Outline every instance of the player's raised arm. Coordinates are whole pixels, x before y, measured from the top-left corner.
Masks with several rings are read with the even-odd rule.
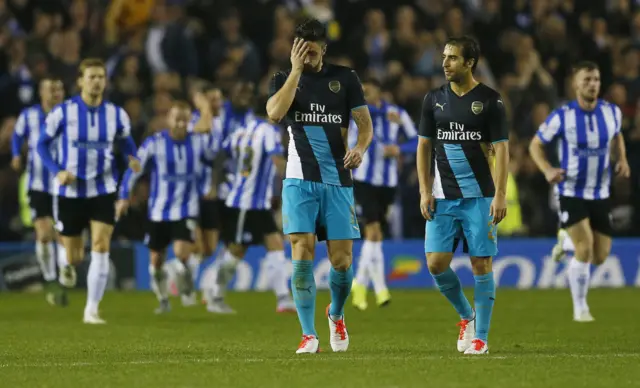
[[[433,106],[431,92],[424,97],[418,133],[419,135],[416,160],[420,194],[421,198],[420,206],[423,217],[429,221],[432,217],[432,213],[435,209],[435,202],[432,195],[432,186],[433,182],[431,175],[432,152],[433,148],[432,139],[436,133],[435,120],[433,114]]]
[[[212,128],[213,114],[208,100],[204,93],[200,92],[194,93],[193,101],[195,106],[199,113],[198,118],[193,127],[193,132],[198,133],[210,133]]]
[[[287,78],[282,71],[275,74],[271,80],[270,91],[270,97],[267,102],[266,109],[269,119],[276,123],[280,122],[287,113],[293,102],[298,84],[302,73],[305,59],[310,46],[303,40],[299,38],[295,38],[291,53],[291,60],[292,68]]]
[[[502,100],[499,97],[490,102],[490,131],[491,141],[495,151],[495,173],[494,177],[495,195],[490,209],[490,213],[493,217],[493,223],[497,224],[506,217],[507,206],[506,199],[506,195],[508,172],[509,158],[508,135],[509,137],[507,119]]]
[[[547,181],[552,184],[558,183],[563,180],[565,171],[559,168],[554,168],[549,162],[546,155],[544,147],[550,142],[562,133],[563,130],[560,116],[558,112],[553,112],[540,127],[536,135],[532,140],[529,146],[529,152],[532,159],[537,166],[544,175]]]
[[[62,106],[58,106],[48,114],[40,134],[36,148],[37,153],[41,158],[45,166],[52,174],[56,175],[64,169],[55,162],[50,150],[50,146],[53,141],[62,131],[64,118],[64,111]],[[63,184],[65,183],[61,182],[59,183]]]
[[[363,155],[371,144],[373,137],[373,125],[369,109],[364,97],[363,87],[355,71],[353,69],[349,74],[347,88],[347,95],[349,107],[351,108],[351,117],[353,121],[358,129],[358,133],[355,146],[346,153],[344,160],[344,167],[350,169],[359,167],[362,161]]]

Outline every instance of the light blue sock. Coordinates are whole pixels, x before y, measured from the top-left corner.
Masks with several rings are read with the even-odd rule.
[[[333,268],[332,267],[329,274],[330,292],[332,301],[329,310],[329,315],[337,317],[342,317],[344,314],[344,306],[350,293],[353,279],[353,270],[351,265],[346,271],[339,271]]]
[[[474,294],[476,314],[476,338],[487,342],[488,338],[488,333],[490,328],[490,324],[495,298],[495,284],[492,271],[490,273],[483,275],[474,275],[475,283],[475,289]]]
[[[462,289],[459,279],[455,272],[449,267],[446,271],[432,276],[440,292],[447,298],[461,318],[470,320],[473,319],[474,312]]]
[[[303,335],[313,335],[317,337],[314,321],[316,296],[316,285],[313,272],[313,261],[307,260],[293,260],[293,271],[291,279],[291,285],[292,293],[300,323],[303,331]]]

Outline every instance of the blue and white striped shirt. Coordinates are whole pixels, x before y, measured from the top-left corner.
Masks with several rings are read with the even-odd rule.
[[[220,139],[223,142],[238,129],[245,127],[250,123],[256,119],[253,110],[251,109],[244,111],[235,110],[231,102],[230,101],[226,101],[223,106],[220,118],[221,126],[221,132]],[[229,162],[225,166],[224,172],[225,174],[225,180],[220,185],[218,189],[218,197],[221,199],[225,199],[229,195],[234,177],[235,166]]]
[[[610,153],[611,140],[620,133],[622,116],[620,108],[614,104],[599,99],[594,111],[585,111],[580,108],[577,101],[573,101],[555,110],[539,128],[537,135],[541,141],[545,144],[558,139],[557,150],[561,168],[565,170],[565,179],[557,185],[558,194],[562,196],[580,198],[588,200],[605,199],[609,197],[611,180]]]
[[[135,173],[129,169],[125,174],[120,190],[120,198],[127,199],[135,182],[145,171],[150,173],[151,182],[150,187],[150,195],[148,203],[148,217],[153,222],[176,221],[196,217],[199,211],[200,185],[200,179],[205,165],[212,162],[215,155],[214,151],[208,147],[208,143],[203,141],[201,135],[188,133],[185,139],[174,140],[167,129],[148,137],[138,151],[137,155],[142,167],[141,173]]]
[[[54,177],[45,166],[36,149],[42,126],[45,121],[46,114],[43,110],[41,105],[34,105],[23,110],[17,120],[12,139],[12,153],[14,157],[20,156],[23,143],[26,139],[28,146],[27,162],[26,169],[28,190],[53,194],[53,181]],[[55,155],[55,146],[49,150]]]
[[[130,118],[124,109],[110,102],[104,101],[97,107],[87,106],[80,96],[76,96],[55,107],[46,118],[37,146],[38,153],[51,173],[55,175],[65,169],[77,178],[72,184],[61,185],[54,179],[54,195],[70,198],[89,198],[116,192],[119,176],[116,170],[113,155],[114,142],[118,141],[125,158],[135,153],[135,144],[131,136]],[[56,138],[57,158],[54,159],[49,147]]]
[[[276,167],[271,158],[274,155],[282,155],[284,150],[282,145],[280,131],[275,127],[264,120],[255,120],[243,129],[239,129],[226,139],[222,148],[230,157],[234,165],[236,173],[233,180],[230,192],[226,200],[226,207],[248,210],[263,210],[271,208],[271,199],[273,195],[273,187]]]
[[[223,138],[222,121],[220,116],[212,118],[210,133],[200,135],[204,142],[208,143],[207,147],[217,153],[217,151],[221,148]],[[209,166],[205,166],[203,169],[199,184],[200,188],[200,192],[202,196],[207,195],[211,190],[213,182],[213,167]],[[200,118],[200,114],[197,111],[192,114],[191,122],[188,128],[188,132],[193,132],[193,128]],[[218,189],[218,194],[225,189],[224,185],[228,193],[228,183],[222,183]]]
[[[385,145],[398,145],[400,132],[404,133],[405,140],[412,141],[417,139],[417,130],[413,121],[405,110],[393,104],[383,101],[380,107],[368,104],[373,124],[373,142],[363,156],[362,164],[353,172],[353,180],[370,184],[374,186],[396,187],[398,183],[398,173],[397,158],[385,158],[383,154]],[[357,128],[352,120],[349,131],[349,141],[350,147],[356,146],[357,138]],[[400,118],[400,124],[389,120],[389,114],[397,114]]]

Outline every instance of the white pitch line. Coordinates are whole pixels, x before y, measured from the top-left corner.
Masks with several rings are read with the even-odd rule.
[[[341,356],[304,355],[294,358],[286,358],[280,359],[270,358],[266,359],[260,358],[248,358],[242,359],[228,358],[218,358],[170,360],[140,360],[105,362],[80,362],[8,363],[0,364],[0,368],[19,368],[86,367],[120,365],[172,365],[189,363],[194,364],[229,363],[277,363],[284,364],[292,362],[322,362],[365,361],[381,360],[390,361],[429,360],[457,360],[472,361],[493,360],[516,359],[522,358],[531,359],[571,358],[584,359],[623,358],[640,358],[640,353],[585,354],[531,354],[490,355],[473,357],[474,356],[430,356],[426,355],[402,357],[368,356],[357,356],[351,357]]]

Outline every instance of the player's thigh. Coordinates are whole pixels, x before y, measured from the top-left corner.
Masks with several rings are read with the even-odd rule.
[[[171,239],[173,242],[173,248],[175,256],[181,259],[187,259],[192,252],[195,239],[197,222],[193,219],[182,220],[173,222],[171,226]]]
[[[355,210],[355,203],[353,187],[346,187],[324,184],[324,194],[321,198],[319,219],[321,224],[326,228],[326,237],[327,241],[336,240],[351,240],[361,238],[360,230]]]
[[[343,240],[327,240],[327,248],[329,259],[332,265],[332,267],[338,270],[346,270],[351,266],[352,262],[353,240],[349,239]]]
[[[159,222],[153,221],[148,223],[148,228],[147,233],[145,237],[145,243],[150,251],[160,252],[164,252],[170,244],[172,240],[172,229],[171,222]]]
[[[459,200],[452,200],[438,199],[436,202],[434,216],[431,220],[426,222],[425,227],[425,253],[452,253],[455,247],[456,239],[462,234],[460,223],[456,218],[456,209],[459,205]]]
[[[53,241],[55,237],[55,233],[53,227],[54,223],[52,217],[41,217],[34,220],[33,223],[37,241],[41,242],[46,243]]]
[[[55,196],[53,202],[53,209],[55,225],[55,228],[62,237],[69,238],[73,237],[82,240],[81,236],[83,231],[89,224],[89,218],[86,199],[82,198],[70,198]]]
[[[589,233],[590,231],[589,210],[587,201],[579,198],[560,196],[559,201],[559,208],[558,212],[561,228],[565,229],[571,236],[575,245],[579,242],[568,232],[573,228],[575,237],[584,240],[587,236],[582,233],[584,230],[584,225],[589,226]]]
[[[490,209],[493,198],[487,197],[482,197],[478,198],[466,198],[461,200],[461,206],[459,207],[457,216],[461,223],[465,239],[469,249],[470,256],[475,257],[490,257],[494,256],[498,253],[497,242],[497,225],[493,225],[493,218],[490,214]]]
[[[316,224],[320,207],[320,200],[317,183],[295,179],[285,179],[283,183],[282,196],[282,208],[283,228],[285,234],[302,233],[316,233]]]
[[[115,210],[116,194],[107,194],[88,199],[87,203],[90,208],[90,220],[92,244],[92,249],[97,251],[104,252],[108,252],[115,221]]]
[[[609,255],[611,250],[613,229],[612,226],[611,205],[609,199],[605,199],[601,200],[596,200],[588,202],[590,224],[593,237],[593,263],[597,265],[602,264]]]
[[[253,238],[252,239],[252,244],[263,244],[268,251],[281,250],[283,249],[282,237],[280,234],[272,213],[270,210],[251,210],[248,215],[249,223],[249,227],[248,229]]]
[[[53,198],[51,194],[45,192],[29,191],[28,194],[28,203],[33,221],[36,236],[39,241],[51,241],[53,238]]]

